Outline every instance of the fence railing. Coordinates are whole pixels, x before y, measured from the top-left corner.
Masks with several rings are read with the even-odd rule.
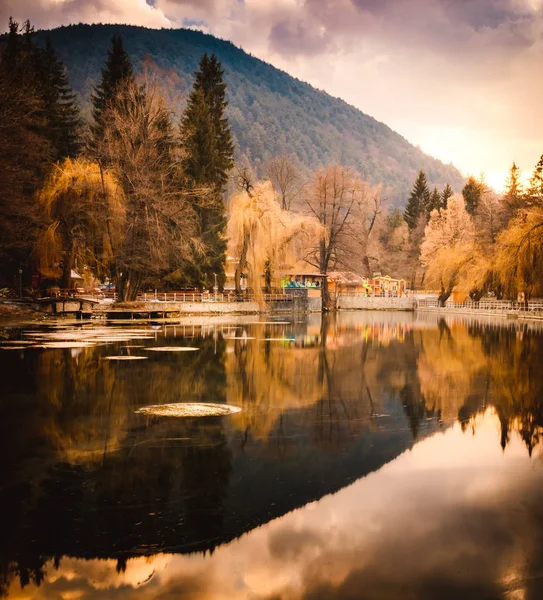
[[[251,302],[256,300],[255,296],[251,294],[236,295],[235,293],[210,293],[188,292],[182,291],[178,292],[141,293],[136,300],[144,302],[189,302],[193,303],[208,302],[217,302],[221,303],[228,302]],[[262,297],[265,302],[292,301],[292,297],[287,294],[263,294]]]
[[[466,309],[499,313],[508,312],[543,312],[543,301],[539,300],[530,301],[522,303],[503,300],[491,300],[483,299],[479,302],[471,301],[460,302],[447,301],[444,308],[461,309]],[[439,303],[437,299],[417,299],[417,307],[422,308],[439,308]]]

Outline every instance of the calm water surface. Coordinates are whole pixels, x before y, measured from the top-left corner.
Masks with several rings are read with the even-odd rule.
[[[344,313],[328,318],[298,316],[275,321],[246,317],[225,322],[197,320],[184,325],[119,327],[44,324],[0,330],[0,594],[12,598],[76,599],[251,598],[505,598],[524,600],[543,599],[543,334],[536,325],[407,314]],[[243,408],[231,416],[182,419],[137,415],[140,406],[176,402],[215,402]],[[163,346],[197,346],[194,352],[152,352],[148,348]],[[105,361],[113,355],[146,356],[146,360]]]

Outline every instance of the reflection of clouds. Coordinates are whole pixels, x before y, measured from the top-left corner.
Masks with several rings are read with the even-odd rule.
[[[55,580],[48,578],[41,588],[28,590],[27,598],[52,598],[61,581],[63,593],[82,591],[81,598],[173,598],[183,593],[192,598],[327,598],[334,597],[359,598],[362,590],[367,598],[464,598],[501,597],[504,592],[524,592],[526,598],[536,598],[543,588],[540,576],[543,568],[543,557],[540,551],[543,540],[543,473],[541,462],[529,459],[521,440],[515,435],[503,455],[499,445],[499,429],[496,417],[489,413],[479,419],[476,435],[462,432],[458,425],[415,446],[387,466],[331,496],[285,515],[216,550],[212,555],[170,556],[128,560],[126,573],[116,575],[114,561],[62,561]],[[155,575],[147,584],[136,587],[154,571]]]

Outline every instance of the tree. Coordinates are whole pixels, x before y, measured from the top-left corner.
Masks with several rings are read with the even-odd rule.
[[[300,195],[304,187],[299,171],[295,165],[295,160],[293,156],[279,155],[269,160],[265,167],[266,176],[272,184],[274,192],[283,210],[291,210],[293,204]]]
[[[527,198],[524,193],[522,184],[520,180],[521,172],[514,161],[509,171],[509,175],[506,181],[506,187],[502,202],[503,212],[503,223],[505,227],[509,221],[521,208],[525,207]]]
[[[375,260],[375,256],[371,256],[374,236],[378,219],[382,211],[382,202],[380,185],[372,188],[365,182],[357,181],[356,198],[352,211],[352,225],[346,232],[350,240],[345,243],[348,254],[340,261],[347,267],[352,266],[366,277],[372,277],[372,272],[370,261],[370,257]]]
[[[36,67],[36,48],[32,40],[33,29],[28,21],[21,29],[18,23],[10,19],[8,33],[0,47],[0,270],[0,278],[8,285],[12,284],[19,269],[23,269],[23,280],[30,283],[33,266],[31,257],[35,242],[41,228],[44,224],[44,216],[32,196],[40,184],[53,154],[49,139],[44,135],[47,128],[44,100]]]
[[[351,237],[355,223],[354,214],[361,192],[360,181],[350,169],[341,165],[335,165],[320,170],[315,173],[309,185],[305,202],[308,214],[315,217],[322,227],[321,233],[310,246],[305,257],[306,262],[316,268],[319,273],[326,274],[340,264],[344,264],[345,260],[351,256],[349,251]],[[329,302],[328,292],[325,278],[323,289],[323,303],[325,307]]]
[[[428,220],[432,210],[438,210],[442,208],[442,197],[435,186],[430,196],[427,209]]]
[[[93,139],[91,145],[98,145],[103,138],[104,130],[107,120],[107,116],[108,109],[115,107],[117,96],[123,85],[128,84],[134,80],[133,69],[129,56],[124,48],[122,37],[114,35],[111,40],[111,44],[104,67],[101,70],[101,78],[100,83],[95,86],[91,99],[93,107],[92,113],[95,122],[92,129]]]
[[[257,298],[261,297],[261,281],[263,274],[266,290],[270,291],[276,281],[275,275],[279,267],[290,269],[295,269],[304,253],[303,249],[315,239],[319,237],[322,228],[314,217],[290,212],[281,208],[269,182],[256,184],[250,193],[244,190],[230,198],[231,216],[228,227],[229,240],[229,254],[238,258],[240,267],[236,272],[236,292],[242,292],[239,279],[246,267],[248,272],[248,283]]]
[[[198,217],[200,234],[204,247],[203,253],[194,264],[192,270],[192,278],[195,285],[212,286],[215,273],[220,287],[224,286],[224,269],[226,245],[225,232],[227,222],[223,194],[233,162],[233,144],[231,131],[224,112],[227,105],[226,96],[226,85],[223,80],[224,71],[216,56],[203,54],[181,123],[181,132],[187,151],[185,161],[185,173],[194,186],[206,188],[209,192],[204,197],[194,196],[194,208]]]
[[[538,296],[543,293],[543,211],[540,206],[526,212],[523,211],[513,218],[507,229],[502,232],[498,238],[496,252],[496,270],[509,298],[516,299],[518,292],[524,292],[526,300],[531,297]]]
[[[420,170],[408,200],[404,213],[404,218],[408,226],[410,231],[416,228],[419,217],[422,214],[426,214],[430,199],[430,194],[425,173],[421,170]]]
[[[450,185],[447,183],[441,194],[441,207],[446,209],[448,201],[454,194],[454,192]]]
[[[444,306],[458,282],[460,277],[461,271],[473,259],[473,228],[471,220],[464,206],[463,198],[456,196],[449,200],[448,207],[439,212],[434,209],[425,230],[424,240],[421,246],[421,262],[427,269],[427,281],[440,287],[438,299],[440,306]]]
[[[97,163],[82,159],[76,160],[66,159],[61,163],[54,165],[53,170],[38,193],[37,198],[49,219],[49,224],[38,240],[38,259],[43,272],[55,273],[57,265],[62,264],[61,288],[69,289],[72,269],[90,266],[95,274],[108,275],[108,268],[116,246],[114,237],[119,237],[124,223],[124,201],[121,189],[111,174],[102,171]]]
[[[463,189],[462,190],[466,211],[472,216],[474,215],[477,209],[481,196],[483,192],[484,184],[481,180],[476,180],[473,176],[469,176],[468,180]]]
[[[108,168],[123,188],[125,220],[121,235],[113,253],[112,274],[116,281],[120,300],[134,300],[142,284],[153,281],[177,269],[185,269],[201,247],[190,197],[193,192],[205,199],[204,189],[189,187],[182,169],[180,144],[174,139],[169,110],[155,82],[147,78],[141,84],[127,79],[118,93],[119,102],[108,109],[108,118],[104,130],[104,136],[98,150]]]
[[[526,204],[530,206],[541,205],[543,204],[543,155],[542,155],[535,168],[532,176],[529,181],[529,185],[526,194]]]
[[[44,108],[47,125],[46,134],[54,150],[54,160],[60,160],[67,157],[75,157],[80,149],[80,133],[81,121],[75,95],[70,87],[65,67],[58,57],[49,38],[48,37],[45,48],[39,55],[39,65],[42,80],[41,84],[44,101]]]

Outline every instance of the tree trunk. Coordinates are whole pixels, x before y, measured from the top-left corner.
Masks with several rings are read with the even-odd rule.
[[[439,307],[445,307],[445,304],[449,298],[452,292],[452,290],[446,290],[442,288],[440,293],[438,297],[438,303]]]
[[[61,289],[69,289],[71,281],[71,273],[73,265],[74,253],[74,244],[72,239],[69,239],[68,247],[65,253],[63,267],[63,272],[61,282]]]
[[[235,290],[237,295],[241,295],[242,291],[241,286],[241,279],[244,269],[246,265],[246,260],[248,248],[249,235],[248,232],[245,232],[244,236],[238,264],[235,271]]]

